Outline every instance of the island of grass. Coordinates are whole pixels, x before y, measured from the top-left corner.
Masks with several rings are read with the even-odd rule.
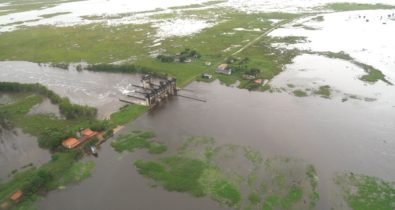
[[[309,95],[304,91],[299,89],[298,90],[294,90],[293,93],[295,96],[300,97],[305,97]]]
[[[371,209],[390,210],[394,209],[395,205],[395,183],[393,182],[385,181],[379,178],[369,176],[350,173],[338,175],[335,181],[342,189],[344,198],[349,207],[354,210],[367,210]]]
[[[163,144],[153,141],[154,136],[156,135],[152,132],[134,131],[120,136],[111,142],[111,146],[118,152],[120,152],[127,151],[132,152],[136,149],[147,149],[149,153],[154,154],[159,154],[164,152],[167,150],[167,146]]]

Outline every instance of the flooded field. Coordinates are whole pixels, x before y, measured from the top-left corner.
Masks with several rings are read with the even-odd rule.
[[[8,82],[39,83],[77,104],[97,107],[100,120],[106,118],[125,104],[119,101],[135,90],[132,84],[140,84],[141,74],[109,73],[78,70],[77,64],[125,64],[123,69],[108,65],[109,71],[124,71],[128,64],[177,77],[178,86],[188,85],[175,97],[143,115],[133,122],[116,128],[122,130],[98,148],[98,157],[86,156],[85,160],[95,161],[91,178],[77,184],[61,186],[36,203],[39,210],[131,209],[242,209],[254,202],[259,202],[253,207],[263,207],[267,201],[267,194],[288,194],[290,185],[299,199],[294,206],[289,207],[290,200],[275,200],[282,205],[279,209],[308,209],[311,200],[319,200],[311,209],[349,209],[341,193],[341,189],[355,189],[351,186],[338,186],[334,180],[358,182],[352,177],[360,173],[360,182],[366,181],[365,175],[395,182],[395,54],[395,15],[394,2],[390,0],[351,0],[359,4],[342,3],[327,6],[337,0],[266,0],[225,0],[149,1],[92,0],[48,3],[44,1],[26,10],[4,0],[0,5],[0,35],[3,52],[0,60],[0,80]],[[10,174],[27,166],[42,164],[50,160],[49,152],[38,147],[37,139],[5,124],[0,129],[0,179],[6,179]],[[166,184],[173,174],[143,174],[141,168],[146,163],[162,163],[169,171],[172,166],[164,158],[195,158],[193,163],[206,161],[204,179],[205,197],[193,197],[193,192],[179,193]],[[119,153],[111,147],[111,141],[123,134],[129,134],[134,130],[151,131],[156,134],[155,141],[167,149],[166,153],[153,155],[143,150]],[[218,198],[210,178],[221,180],[225,175],[231,176],[237,189],[242,195],[238,202],[228,203]],[[64,119],[58,108],[47,99],[34,105],[26,115],[44,114]],[[14,103],[27,95],[12,95],[5,93],[0,95],[0,106]],[[186,139],[213,139],[210,145],[190,145],[182,150]],[[226,62],[235,70],[232,75],[215,74],[218,65]],[[213,74],[212,83],[192,82],[203,73]],[[195,56],[182,63],[179,57],[184,51],[194,51]],[[59,65],[70,64],[67,70],[37,62],[55,63]],[[256,152],[254,157],[240,155],[252,148]],[[253,158],[259,159],[262,168],[250,163]],[[251,201],[260,189],[261,201]],[[312,167],[313,175],[305,172]],[[200,99],[194,101],[182,95]],[[160,60],[157,55],[170,59]],[[348,174],[339,179],[338,174]],[[255,90],[248,91],[237,87]]]
[[[10,175],[14,172],[33,166],[38,166],[47,162],[50,160],[50,156],[49,152],[38,147],[38,144],[36,138],[30,135],[23,133],[21,129],[13,128],[8,128],[0,127],[0,168],[1,166],[0,175],[0,180],[7,180]]]
[[[143,116],[122,131],[138,128],[155,131],[160,141],[175,149],[189,136],[211,136],[220,144],[234,144],[252,147],[260,151],[264,157],[289,157],[301,159],[316,166],[320,180],[319,189],[321,197],[317,209],[329,209],[340,204],[342,199],[337,196],[333,181],[335,173],[349,171],[380,177],[389,180],[395,180],[395,169],[391,163],[395,158],[392,152],[395,148],[395,142],[393,141],[395,112],[393,107],[384,107],[372,102],[343,103],[339,101],[316,98],[298,98],[285,94],[265,94],[225,87],[215,82],[210,84],[202,83],[194,83],[187,87],[198,97],[207,99],[207,103],[193,101],[181,98],[175,98],[160,108]],[[50,209],[61,206],[68,210],[72,204],[73,209],[85,209],[90,208],[105,209],[115,200],[121,209],[131,205],[146,209],[170,205],[171,209],[183,209],[193,206],[198,202],[210,209],[220,209],[216,204],[206,200],[202,202],[187,195],[178,193],[166,193],[161,189],[149,188],[149,181],[142,180],[133,167],[133,161],[146,155],[146,153],[118,154],[105,144],[97,160],[97,166],[91,178],[79,185],[50,193],[48,198],[38,203],[40,209]],[[70,199],[79,201],[70,204]],[[87,199],[76,199],[82,196]],[[167,202],[161,202],[165,197]],[[119,196],[113,197],[117,192]],[[98,190],[98,185],[103,190]]]
[[[131,84],[140,84],[140,76],[131,74],[104,73],[100,73],[85,71],[78,71],[72,68],[68,70],[45,66],[41,66],[37,64],[28,62],[0,62],[1,67],[0,74],[1,81],[28,83],[41,83],[62,96],[69,97],[73,103],[92,106],[98,108],[100,118],[103,118],[116,111],[125,104],[118,99],[125,97],[124,93],[128,93],[132,88]]]
[[[377,11],[354,11],[320,15],[299,20],[289,24],[280,29],[273,31],[270,35],[274,37],[303,37],[304,41],[296,44],[289,44],[283,47],[290,49],[295,48],[303,51],[307,51],[310,54],[303,54],[295,58],[293,64],[287,66],[286,70],[272,81],[273,85],[279,87],[285,87],[289,84],[308,89],[316,88],[323,85],[328,85],[343,96],[352,95],[362,98],[369,98],[382,101],[392,106],[394,97],[394,87],[388,83],[395,83],[395,58],[392,52],[395,48],[395,45],[391,38],[395,36],[395,23],[392,18],[395,16],[395,10],[379,10]],[[382,73],[387,82],[379,81],[374,84],[368,84],[360,80],[366,74],[366,70],[354,64],[355,61],[372,66]],[[326,58],[324,54],[330,54]],[[315,53],[318,55],[310,55]]]

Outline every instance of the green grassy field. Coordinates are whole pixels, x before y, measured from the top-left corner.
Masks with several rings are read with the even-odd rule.
[[[368,10],[387,9],[394,9],[395,7],[395,6],[391,5],[381,4],[372,4],[354,3],[329,3],[331,4],[327,4],[324,8],[333,10],[338,11],[347,11],[364,10]]]

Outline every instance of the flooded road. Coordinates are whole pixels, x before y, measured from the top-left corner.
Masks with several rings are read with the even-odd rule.
[[[205,136],[214,137],[219,144],[235,144],[253,147],[261,152],[265,158],[277,156],[300,158],[316,166],[320,180],[319,189],[321,198],[316,209],[329,209],[340,202],[336,196],[333,180],[335,173],[347,171],[380,177],[387,180],[395,180],[394,152],[395,150],[395,107],[382,105],[376,102],[357,101],[350,103],[316,97],[300,98],[283,93],[275,94],[252,92],[222,86],[216,82],[210,84],[194,82],[186,88],[194,92],[183,93],[206,99],[207,103],[181,98],[175,98],[160,108],[144,115],[123,130],[125,132],[131,129],[140,128],[156,132],[158,139],[174,149],[188,136]],[[115,203],[118,209],[177,209],[222,209],[215,202],[208,199],[197,199],[186,194],[165,192],[160,188],[150,188],[150,181],[139,176],[133,166],[133,161],[148,155],[142,152],[119,155],[106,143],[96,159],[97,166],[91,178],[78,185],[68,187],[67,189],[51,192],[47,198],[37,204],[42,209],[110,209]]]
[[[28,62],[8,61],[0,62],[0,75],[1,81],[28,83],[39,83],[44,85],[58,94],[62,96],[68,96],[73,103],[92,106],[98,108],[99,117],[103,118],[116,111],[125,104],[119,101],[119,98],[124,97],[123,93],[132,89],[131,84],[140,84],[140,76],[130,74],[110,73],[83,71],[78,71],[73,68],[67,70],[46,66],[41,66],[35,63]]]

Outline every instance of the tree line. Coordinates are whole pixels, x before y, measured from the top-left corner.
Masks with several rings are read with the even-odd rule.
[[[127,73],[135,73],[150,74],[154,76],[162,78],[166,78],[168,75],[164,73],[159,73],[154,70],[154,69],[146,67],[139,66],[131,64],[120,65],[108,64],[94,64],[86,67],[87,70],[99,72],[108,72]]]

